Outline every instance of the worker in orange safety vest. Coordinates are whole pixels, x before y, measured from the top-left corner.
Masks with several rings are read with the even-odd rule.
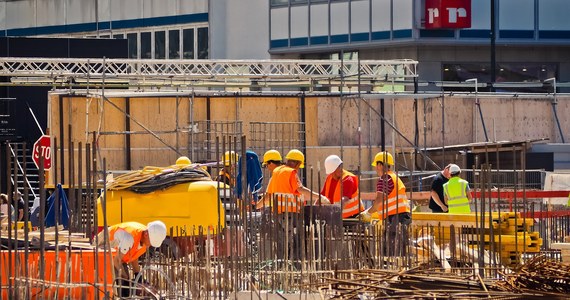
[[[327,197],[331,202],[333,204],[340,203],[342,208],[342,216],[344,219],[354,217],[364,210],[364,206],[359,197],[358,177],[355,175],[343,169],[343,162],[339,156],[335,155],[330,155],[325,160],[325,170],[327,177],[321,192],[321,194]],[[342,191],[342,198],[341,195],[341,189]],[[343,184],[339,184],[340,181]]]
[[[118,281],[118,285],[122,286],[119,290],[122,297],[128,297],[130,293],[128,281],[129,277],[127,268],[127,264],[131,266],[134,275],[132,280],[137,279],[141,269],[138,260],[147,250],[150,246],[159,248],[166,237],[166,225],[160,221],[153,221],[146,225],[136,222],[126,222],[114,225],[108,228],[110,247],[116,249],[116,255],[112,258]],[[100,246],[105,244],[104,231],[98,234],[98,241]]]
[[[315,203],[319,200],[324,204],[330,204],[328,198],[310,190],[302,185],[297,173],[300,168],[304,168],[304,154],[298,150],[294,149],[288,152],[285,165],[278,166],[273,170],[271,179],[267,189],[267,193],[275,198],[269,204],[266,197],[261,206],[272,206],[276,203],[277,213],[281,214],[285,212],[294,213],[299,213],[305,201],[313,198]],[[303,196],[304,200],[300,197]]]
[[[388,256],[399,255],[405,255],[408,243],[408,236],[407,227],[412,221],[410,210],[409,202],[407,198],[405,186],[397,174],[390,169],[394,164],[393,156],[387,152],[380,152],[376,154],[372,164],[375,168],[379,178],[377,185],[376,197],[372,206],[367,210],[361,213],[361,219],[365,222],[370,222],[372,214],[377,213],[382,220],[385,220],[387,239],[386,247],[384,250]]]
[[[299,178],[297,173],[299,169],[304,167],[305,158],[302,152],[293,148],[285,157],[286,161],[285,165],[278,166],[273,170],[272,175],[267,191],[267,196],[258,203],[257,207],[265,208],[269,207],[272,209],[264,209],[264,217],[270,220],[270,224],[275,227],[278,233],[276,252],[277,258],[282,259],[290,258],[295,260],[301,257],[301,239],[302,229],[301,211],[304,205],[305,200],[314,199],[326,204],[330,203],[327,198],[318,194],[303,186]]]

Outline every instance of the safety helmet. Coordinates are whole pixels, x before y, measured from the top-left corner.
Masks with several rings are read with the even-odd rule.
[[[326,158],[324,163],[326,174],[328,175],[334,172],[343,162],[339,156],[335,155],[331,155]]]
[[[300,168],[304,168],[304,162],[305,158],[303,153],[300,151],[296,149],[294,149],[289,151],[285,158],[288,160],[300,161],[301,163]]]
[[[239,156],[236,152],[232,151],[226,151],[223,157],[222,156],[222,161],[224,165],[225,166],[229,166],[232,164],[237,164],[238,162]]]
[[[459,166],[455,164],[450,164],[449,167],[450,174],[453,175],[460,174],[461,172],[461,170]]]
[[[113,240],[118,242],[117,246],[120,253],[125,254],[131,249],[134,243],[134,239],[132,235],[126,231],[122,229],[118,229],[114,234]]]
[[[190,159],[189,158],[185,156],[183,156],[179,157],[176,161],[176,165],[190,165],[192,163]]]
[[[160,247],[166,236],[167,231],[166,226],[162,221],[154,221],[147,224],[147,229],[150,242],[151,246],[156,247]]]
[[[393,157],[389,152],[383,151],[378,153],[377,153],[374,158],[371,165],[375,167],[377,164],[377,162],[381,162],[387,165],[391,165],[390,166],[394,165],[394,161]]]
[[[274,149],[264,152],[266,153],[263,156],[263,161],[262,165],[265,166],[267,165],[268,161],[282,161],[282,157],[280,153],[276,150],[272,150]]]

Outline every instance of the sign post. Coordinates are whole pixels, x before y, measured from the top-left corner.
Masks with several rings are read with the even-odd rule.
[[[40,158],[43,158],[44,162],[44,169],[48,171],[51,167],[51,140],[49,135],[43,135],[34,143],[33,150],[33,160],[37,168],[39,168],[40,162]]]

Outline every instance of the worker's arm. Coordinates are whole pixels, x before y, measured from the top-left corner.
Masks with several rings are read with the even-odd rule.
[[[139,273],[141,268],[140,269],[140,265],[137,258],[136,260],[135,258],[135,260],[129,263],[130,264],[132,268],[134,273]]]
[[[128,274],[124,267],[123,268],[123,263],[122,261],[124,254],[119,251],[116,254],[113,258],[113,262],[114,266],[117,276],[124,279],[128,279]]]
[[[263,196],[262,199],[257,202],[255,206],[256,209],[261,209],[265,207],[270,207],[272,199],[270,194],[266,192]]]
[[[19,209],[18,212],[18,221],[23,221],[24,215],[24,211],[23,209]]]
[[[297,190],[300,194],[304,196],[305,200],[309,201],[309,200],[313,199],[313,204],[319,204],[319,200],[320,200],[320,204],[330,204],[330,203],[329,199],[324,196],[312,191],[304,186],[300,185],[297,189]]]
[[[469,203],[472,203],[473,202],[471,190],[467,187],[466,192],[467,197],[469,201]]]
[[[367,213],[371,214],[376,212],[383,208],[384,206],[384,202],[387,197],[385,194],[385,193],[377,191],[376,193],[376,197],[372,205],[367,211]]]
[[[437,205],[439,205],[444,212],[447,212],[448,210],[447,206],[443,203],[439,197],[438,193],[433,190],[431,190],[430,193],[431,197],[433,198]]]

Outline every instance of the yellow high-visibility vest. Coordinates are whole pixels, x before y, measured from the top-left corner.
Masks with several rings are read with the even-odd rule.
[[[468,182],[458,177],[451,177],[448,182],[443,185],[445,196],[447,197],[448,203],[449,213],[454,213],[458,214],[467,213],[471,213],[469,204],[469,200],[466,193],[467,193]]]

